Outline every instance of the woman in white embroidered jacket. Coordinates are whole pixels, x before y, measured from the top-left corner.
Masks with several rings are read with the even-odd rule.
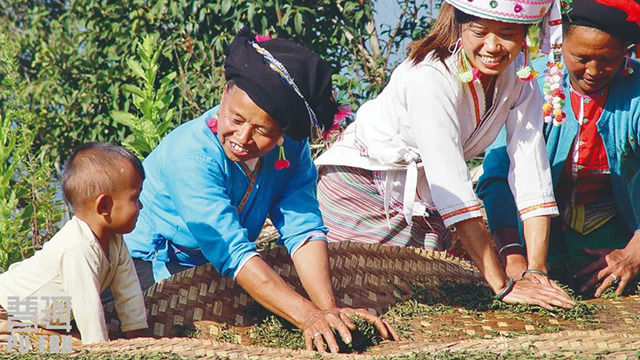
[[[559,4],[553,1],[446,0],[428,37],[410,44],[410,57],[395,69],[387,86],[378,97],[364,104],[357,112],[356,121],[347,128],[340,141],[315,162],[320,168],[318,196],[325,223],[329,228],[329,240],[338,241],[350,240],[442,250],[450,245],[448,226],[455,225],[465,248],[499,299],[509,303],[534,303],[549,309],[553,306],[571,307],[574,303],[556,284],[548,280],[518,281],[504,274],[497,255],[490,246],[491,238],[482,219],[481,209],[465,162],[482,152],[493,140],[506,122],[509,154],[513,164],[508,178],[526,230],[541,222],[548,227],[550,217],[558,214],[552,190],[550,173],[542,136],[542,102],[526,57],[519,54],[525,47],[527,24],[540,22],[551,6],[551,19],[545,21],[545,28],[553,29],[560,17]],[[552,43],[560,44],[558,32],[553,32]],[[534,242],[545,239],[527,238]]]

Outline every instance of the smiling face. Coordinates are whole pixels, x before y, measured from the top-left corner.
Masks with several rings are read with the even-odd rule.
[[[236,162],[242,162],[261,157],[269,153],[276,145],[278,141],[283,135],[276,121],[252,101],[245,91],[234,85],[226,85],[218,113],[218,130],[217,135],[228,158]]]
[[[482,73],[481,79],[485,80],[493,76],[498,75],[508,67],[522,49],[525,37],[526,26],[521,24],[506,23],[497,21],[478,18],[473,21],[462,25],[462,46],[472,66],[478,69]]]
[[[570,32],[565,35],[563,42],[563,56],[572,86],[577,91],[583,94],[590,94],[598,91],[607,86],[622,64],[625,54],[625,45],[616,38],[598,29],[574,25]]]

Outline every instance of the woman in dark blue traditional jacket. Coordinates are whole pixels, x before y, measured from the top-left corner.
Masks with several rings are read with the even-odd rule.
[[[486,155],[483,174],[478,185],[479,193],[485,204],[490,227],[508,274],[546,281],[547,262],[590,256],[594,261],[577,273],[577,277],[588,276],[581,290],[585,291],[599,284],[595,292],[596,297],[611,285],[617,284],[616,294],[620,295],[628,283],[640,270],[640,154],[640,64],[626,56],[628,48],[640,41],[640,2],[612,0],[574,0],[571,4],[565,2],[566,12],[563,17],[563,63],[557,64],[534,61],[541,74],[546,71],[546,76],[539,78],[547,102],[544,107],[546,124],[544,131],[552,172],[556,200],[560,208],[560,216],[545,225],[522,231],[527,248],[548,249],[548,253],[539,251],[525,252],[519,237],[519,218],[506,178],[510,164],[505,152],[504,136],[498,138]]]

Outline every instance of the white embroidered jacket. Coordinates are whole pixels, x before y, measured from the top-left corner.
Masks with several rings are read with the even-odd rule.
[[[465,162],[483,152],[494,140],[502,127],[506,124],[508,144],[507,148],[512,164],[508,180],[522,219],[543,215],[558,215],[558,210],[554,198],[548,161],[541,130],[543,123],[541,98],[536,81],[524,82],[517,78],[516,69],[524,62],[521,55],[496,79],[493,102],[485,108],[485,94],[479,81],[467,84],[457,79],[459,55],[455,54],[447,60],[448,69],[439,61],[428,58],[416,66],[407,59],[394,70],[389,83],[376,98],[363,104],[356,114],[356,121],[346,129],[341,140],[316,160],[316,165],[340,165],[382,171],[385,183],[384,200],[388,216],[389,203],[395,200],[403,204],[403,212],[409,224],[413,215],[425,215],[428,209],[436,208],[448,226],[470,218],[482,216],[479,201],[473,189],[472,180]]]

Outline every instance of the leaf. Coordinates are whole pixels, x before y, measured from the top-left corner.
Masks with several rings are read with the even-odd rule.
[[[222,3],[221,7],[221,11],[222,15],[226,15],[229,11],[231,7],[232,3],[232,0],[223,0]]]
[[[126,93],[133,94],[134,94],[142,98],[146,97],[145,96],[142,89],[134,85],[129,84],[125,84],[124,86],[123,84],[123,89]]]
[[[302,34],[302,28],[303,18],[301,13],[297,11],[294,17],[294,22],[295,30],[297,34]]]
[[[353,11],[353,9],[359,4],[355,1],[350,1],[345,5],[344,6],[343,11],[346,13]]]
[[[147,79],[144,71],[140,64],[136,61],[132,59],[127,59],[127,63],[131,70],[139,77],[143,79]]]
[[[255,12],[255,4],[254,2],[250,2],[249,5],[247,12],[247,19],[251,24],[253,21],[253,20]]]
[[[289,20],[289,19],[294,12],[294,11],[290,6],[285,12],[282,18],[282,24],[283,26],[287,24]]]
[[[111,116],[113,120],[126,126],[131,128],[135,127],[135,124],[139,121],[137,117],[134,115],[127,112],[121,111],[112,111]]]

